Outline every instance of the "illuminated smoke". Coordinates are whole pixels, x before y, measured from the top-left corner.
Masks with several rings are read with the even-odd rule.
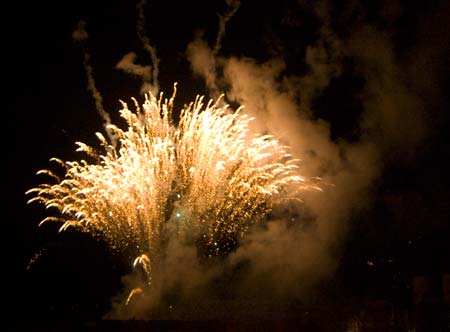
[[[137,64],[136,63],[137,54],[133,52],[129,52],[116,64],[115,68],[123,71],[135,77],[139,77],[142,81],[141,93],[143,94],[149,91],[154,91],[151,84],[151,67]]]
[[[87,24],[83,21],[78,21],[77,28],[73,31],[72,36],[73,40],[78,43],[82,47],[83,55],[83,64],[86,72],[88,83],[88,90],[90,91],[95,102],[95,106],[97,111],[104,121],[104,128],[107,133],[108,137],[113,145],[116,146],[117,140],[113,132],[110,128],[111,122],[110,115],[105,110],[103,104],[103,100],[102,96],[100,92],[97,88],[95,83],[93,66],[90,63],[90,56],[86,49],[84,45],[87,40],[89,36],[85,28]]]
[[[289,297],[299,282],[312,284],[323,276],[334,271],[348,230],[353,227],[351,223],[373,203],[371,194],[382,176],[384,167],[396,163],[407,163],[413,161],[429,129],[431,116],[427,113],[436,109],[432,102],[441,99],[439,86],[442,74],[444,51],[448,51],[448,32],[437,30],[436,26],[443,26],[445,14],[438,10],[428,24],[434,24],[434,28],[423,31],[441,31],[427,40],[419,40],[418,48],[412,48],[406,58],[398,55],[391,32],[369,24],[362,3],[353,1],[343,9],[343,17],[331,17],[336,5],[329,1],[298,1],[291,9],[300,9],[308,12],[317,19],[318,25],[314,40],[299,53],[296,62],[305,63],[306,70],[296,75],[289,66],[290,44],[276,41],[279,52],[274,56],[258,59],[245,56],[225,56],[215,52],[201,36],[188,45],[187,53],[193,73],[204,79],[212,95],[216,94],[217,86],[226,87],[226,100],[247,106],[245,111],[256,120],[250,124],[252,129],[273,134],[290,147],[293,154],[302,157],[304,175],[322,177],[324,190],[320,195],[311,190],[304,194],[304,203],[312,217],[314,226],[300,233],[280,223],[270,223],[266,229],[251,234],[232,256],[238,262],[249,260],[253,263],[254,274],[266,273],[273,282],[269,283],[272,289],[277,287]],[[362,77],[361,92],[355,99],[360,103],[359,115],[353,119],[346,113],[346,105],[330,105],[327,113],[350,122],[355,134],[351,139],[333,136],[333,123],[329,123],[316,114],[315,103],[327,98],[327,90],[342,77],[348,69],[343,65],[351,58],[355,77]],[[304,22],[294,16],[283,27],[301,35],[298,29]],[[349,30],[335,30],[337,23],[347,25]],[[280,212],[276,217],[285,222],[289,217]]]
[[[240,1],[236,0],[227,0],[226,2],[228,6],[227,11],[223,15],[219,15],[219,25],[213,52],[214,55],[217,55],[220,50],[222,43],[223,38],[225,34],[225,28],[227,23],[235,14],[239,8],[240,4]]]
[[[196,36],[195,40],[190,43],[187,48],[186,53],[189,62],[194,73],[205,79],[206,86],[210,95],[216,98],[221,94],[218,84],[218,80],[217,69],[219,65],[218,54],[221,48],[223,39],[225,35],[226,24],[236,13],[240,6],[240,1],[236,0],[227,0],[227,11],[223,14],[218,16],[219,21],[218,25],[218,29],[214,46],[212,49],[200,34]]]
[[[153,95],[158,95],[159,91],[159,82],[158,78],[159,74],[159,61],[156,48],[151,44],[150,40],[146,34],[146,20],[144,11],[146,4],[146,0],[141,0],[136,4],[137,14],[136,30],[139,40],[140,40],[145,51],[149,56],[151,61],[151,65],[141,65],[136,63],[137,54],[133,52],[128,53],[117,63],[115,68],[121,70],[130,75],[140,78],[142,82],[141,91],[140,91],[142,95],[150,91],[151,91]]]
[[[152,63],[153,67],[151,81],[151,87],[150,91],[155,95],[157,95],[159,91],[159,84],[158,80],[159,72],[159,59],[157,56],[156,47],[152,46],[148,37],[145,32],[146,28],[146,21],[145,17],[144,10],[146,4],[146,0],[140,0],[137,5],[138,16],[137,23],[136,27],[138,36],[142,43],[145,50],[150,56]],[[144,89],[145,87],[141,88]]]
[[[193,42],[189,43],[186,53],[192,69],[194,73],[202,78],[204,78],[206,86],[211,96],[217,96],[219,93],[219,89],[217,83],[217,75],[216,71],[217,61],[216,57],[206,41],[204,41],[199,35]]]

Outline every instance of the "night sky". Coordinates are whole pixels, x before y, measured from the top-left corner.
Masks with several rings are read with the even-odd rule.
[[[328,295],[337,301],[343,298],[394,298],[400,291],[394,287],[407,289],[409,280],[416,275],[439,276],[450,271],[450,240],[449,87],[450,5],[445,1],[331,1],[326,9],[312,6],[306,1],[243,1],[237,12],[228,22],[219,55],[224,59],[249,59],[256,67],[274,59],[282,59],[284,67],[274,80],[281,92],[289,93],[284,77],[299,77],[298,89],[309,87],[314,92],[293,94],[295,99],[312,123],[327,123],[329,134],[327,138],[331,143],[369,141],[375,145],[377,164],[373,177],[364,187],[364,204],[349,206],[335,241],[330,244],[335,265],[331,274],[323,282]],[[113,68],[126,53],[134,51],[140,64],[151,64],[136,33],[136,8],[133,1],[61,1],[54,4],[18,3],[3,12],[9,19],[3,22],[3,66],[5,93],[3,99],[6,158],[5,221],[3,274],[8,276],[4,286],[7,296],[4,301],[15,317],[62,319],[68,318],[99,319],[108,309],[112,298],[121,288],[120,277],[127,272],[127,263],[109,252],[105,245],[73,230],[57,234],[58,225],[37,226],[46,213],[37,205],[26,205],[25,191],[38,184],[43,180],[34,173],[48,167],[51,156],[71,161],[80,158],[75,151],[74,141],[96,144],[95,131],[102,131],[102,122],[87,86],[81,47],[72,41],[72,33],[80,20],[85,20],[89,38],[86,43],[98,88],[103,96],[104,108],[118,121],[119,100],[129,101],[139,95],[140,81]],[[193,74],[186,52],[188,45],[199,36],[211,46],[216,38],[219,14],[226,12],[226,1],[148,1],[145,11],[147,23],[146,32],[160,59],[159,80],[161,91],[171,94],[173,82],[178,82],[177,107],[190,101],[198,94],[209,94],[203,77]],[[306,58],[309,46],[326,52],[321,71],[315,77]],[[374,123],[362,121],[371,109],[384,109]],[[219,88],[229,92],[233,82],[220,80]],[[229,96],[229,102],[236,107],[239,100]],[[401,93],[382,98],[397,88]],[[218,69],[218,77],[226,71],[225,66]],[[392,59],[384,66],[379,59]],[[37,260],[28,268],[29,262],[37,255]],[[309,83],[301,77],[310,77],[313,83]],[[338,62],[339,69],[329,71]],[[372,96],[381,90],[379,98]],[[324,84],[317,82],[325,76]]]

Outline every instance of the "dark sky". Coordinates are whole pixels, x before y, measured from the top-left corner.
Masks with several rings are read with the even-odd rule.
[[[325,50],[332,45],[330,39],[342,40],[346,50],[340,58],[340,73],[329,75],[329,79],[312,98],[308,105],[311,119],[329,122],[331,143],[343,140],[353,142],[371,134],[380,152],[377,180],[371,181],[366,208],[348,215],[345,235],[339,245],[337,274],[344,285],[353,284],[363,294],[367,294],[368,285],[375,280],[389,282],[394,275],[439,274],[449,271],[450,204],[449,125],[449,6],[443,1],[416,2],[406,1],[331,1],[327,16],[304,1],[243,1],[237,13],[229,20],[219,55],[223,57],[251,58],[254,63],[261,64],[273,58],[282,58],[286,67],[276,80],[282,81],[282,76],[312,77],[305,59],[309,45],[319,45],[318,41],[326,40]],[[100,244],[72,231],[57,235],[54,225],[36,226],[45,213],[37,206],[27,206],[24,192],[40,182],[35,171],[47,167],[49,158],[76,159],[74,141],[95,142],[94,132],[102,129],[102,123],[87,87],[81,48],[72,41],[71,34],[80,19],[86,21],[89,38],[86,45],[90,54],[98,89],[103,94],[105,108],[116,120],[120,99],[127,101],[139,94],[140,82],[114,69],[115,64],[129,51],[137,52],[139,63],[150,64],[149,59],[136,35],[136,11],[133,1],[61,1],[54,4],[18,3],[3,12],[8,18],[3,24],[4,87],[3,111],[7,116],[3,124],[7,135],[2,141],[7,148],[6,192],[7,228],[3,228],[6,242],[4,272],[12,278],[5,286],[11,295],[13,312],[46,317],[97,317],[109,304],[110,298],[119,287],[124,265]],[[170,94],[174,80],[179,83],[179,104],[190,101],[195,95],[208,93],[204,81],[192,73],[186,54],[187,45],[202,31],[204,40],[213,45],[217,31],[218,14],[226,10],[225,1],[149,1],[146,8],[147,34],[160,56],[160,89]],[[366,102],[375,91],[371,74],[392,78],[395,70],[395,79],[382,81],[381,87],[397,82],[406,82],[402,94],[408,100],[397,105],[419,109],[422,126],[409,119],[415,114],[406,111],[389,121],[390,99],[378,98],[382,105]],[[367,128],[361,125],[362,114],[370,107],[388,110],[376,125],[390,128]],[[389,42],[389,50],[369,41],[365,46],[356,30],[380,32]],[[375,58],[388,58],[385,53],[392,53],[395,66],[372,67],[365,49]],[[37,252],[42,254],[28,271],[28,262]],[[399,140],[407,150],[384,141]],[[401,130],[402,124],[411,122],[411,132]],[[324,24],[333,34],[322,33]],[[419,135],[414,131],[424,129],[424,135]],[[303,102],[310,96],[300,94]],[[226,89],[229,82],[223,82],[222,88]],[[331,58],[325,65],[332,66]]]

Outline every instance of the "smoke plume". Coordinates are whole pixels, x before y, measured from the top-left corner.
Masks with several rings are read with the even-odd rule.
[[[430,129],[429,109],[438,98],[439,91],[424,83],[424,78],[435,87],[439,86],[442,75],[443,61],[449,46],[430,47],[430,43],[419,34],[416,46],[406,50],[407,56],[400,55],[393,38],[393,24],[384,29],[367,22],[363,5],[355,1],[343,10],[343,19],[351,27],[346,30],[334,31],[336,24],[331,14],[332,6],[328,1],[319,1],[312,5],[299,3],[313,13],[320,23],[315,41],[306,48],[303,61],[307,69],[303,74],[287,74],[289,65],[282,55],[263,61],[245,57],[226,57],[219,54],[220,46],[212,48],[199,36],[188,46],[187,55],[194,73],[204,78],[212,97],[223,87],[227,100],[245,106],[246,113],[255,117],[253,130],[275,135],[292,148],[294,155],[302,160],[302,171],[309,176],[321,178],[322,192],[306,192],[302,206],[290,206],[288,210],[274,211],[273,218],[261,227],[256,227],[242,240],[238,249],[227,258],[224,270],[245,266],[246,273],[239,276],[239,286],[248,294],[256,295],[259,289],[282,299],[292,299],[305,293],[319,281],[335,271],[343,242],[356,217],[372,204],[372,193],[383,173],[385,167],[394,163],[411,163]],[[344,74],[344,62],[352,60],[354,73],[362,78],[359,115],[355,119],[357,138],[333,137],[331,124],[316,115],[315,101],[326,96],[326,89]],[[401,10],[398,2],[395,6],[386,3],[382,19],[393,21]],[[423,24],[420,31],[428,31],[432,18]],[[438,10],[431,17],[441,19],[447,16]],[[430,64],[430,71],[423,71],[424,64]],[[341,113],[338,104],[332,112]],[[448,32],[441,35],[448,42]],[[222,31],[216,40],[221,41],[223,37]],[[291,219],[293,209],[296,217]],[[436,45],[450,45],[440,42]]]
[[[428,111],[439,98],[439,89],[429,88],[439,86],[442,75],[441,70],[448,47],[430,48],[427,33],[419,34],[416,45],[405,50],[408,56],[400,55],[394,40],[395,20],[401,10],[399,3],[385,5],[383,22],[392,22],[383,29],[369,21],[363,4],[353,1],[341,10],[343,14],[337,22],[331,13],[335,9],[328,0],[311,3],[299,1],[297,5],[315,17],[318,23],[314,39],[305,49],[301,61],[306,69],[301,73],[292,73],[284,53],[264,60],[233,56],[227,57],[220,54],[227,23],[239,8],[239,1],[230,1],[228,11],[219,17],[219,29],[213,47],[199,34],[187,47],[186,55],[194,74],[203,79],[211,97],[224,93],[226,101],[245,106],[245,112],[256,119],[252,123],[252,131],[274,135],[291,148],[295,157],[301,159],[302,172],[311,178],[320,178],[321,191],[308,191],[304,195],[302,204],[290,204],[274,211],[266,222],[251,229],[234,252],[227,256],[208,263],[201,262],[194,245],[170,239],[163,257],[154,269],[153,283],[148,296],[136,297],[129,306],[115,305],[111,317],[146,317],[150,315],[171,318],[211,315],[219,316],[231,312],[258,310],[268,302],[287,301],[304,298],[318,282],[328,277],[335,271],[346,235],[359,215],[372,204],[372,194],[387,165],[412,162],[432,125]],[[352,139],[333,135],[333,124],[319,116],[316,107],[317,101],[327,97],[327,89],[345,74],[349,59],[354,73],[362,79],[359,96],[360,110],[354,120],[355,134]],[[158,91],[158,60],[155,49],[145,35],[144,0],[138,3],[138,35],[152,60],[153,67],[137,65],[135,53],[129,53],[117,64],[117,68],[142,78],[147,90]],[[138,272],[124,277],[125,289],[116,302],[123,303],[124,296],[142,282]],[[107,122],[94,82],[90,78],[89,86],[98,104],[99,112]],[[83,41],[87,35],[81,27],[73,37]],[[338,104],[327,112],[337,115],[343,110]],[[432,16],[438,21],[446,17],[438,11]],[[430,20],[423,23],[423,32],[431,24],[438,24]],[[92,68],[87,65],[88,56],[85,60],[88,76],[92,76]],[[441,37],[448,41],[448,30]],[[427,64],[431,70],[423,70]]]

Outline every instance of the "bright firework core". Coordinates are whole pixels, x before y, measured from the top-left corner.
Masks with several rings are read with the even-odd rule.
[[[57,212],[40,222],[53,221],[62,222],[61,230],[75,227],[107,242],[112,249],[124,255],[145,271],[147,282],[151,284],[151,269],[162,254],[168,238],[176,237],[196,245],[200,258],[224,255],[235,249],[240,238],[245,235],[250,225],[264,219],[274,206],[289,200],[299,200],[299,194],[306,186],[304,179],[299,175],[297,161],[288,153],[288,148],[270,135],[253,135],[249,129],[250,118],[239,109],[233,112],[211,100],[205,105],[201,96],[181,111],[178,125],[173,124],[172,114],[175,91],[171,98],[163,100],[162,93],[158,99],[149,93],[141,109],[135,100],[136,112],[130,111],[124,102],[120,114],[129,127],[124,130],[110,124],[109,129],[113,136],[109,141],[101,134],[97,134],[103,148],[102,152],[79,142],[77,151],[85,152],[94,162],[80,161],[64,162],[58,159],[52,159],[63,166],[67,172],[62,180],[49,170],[39,171],[56,179],[56,184],[43,184],[27,192],[35,195],[29,202],[36,201]]]

